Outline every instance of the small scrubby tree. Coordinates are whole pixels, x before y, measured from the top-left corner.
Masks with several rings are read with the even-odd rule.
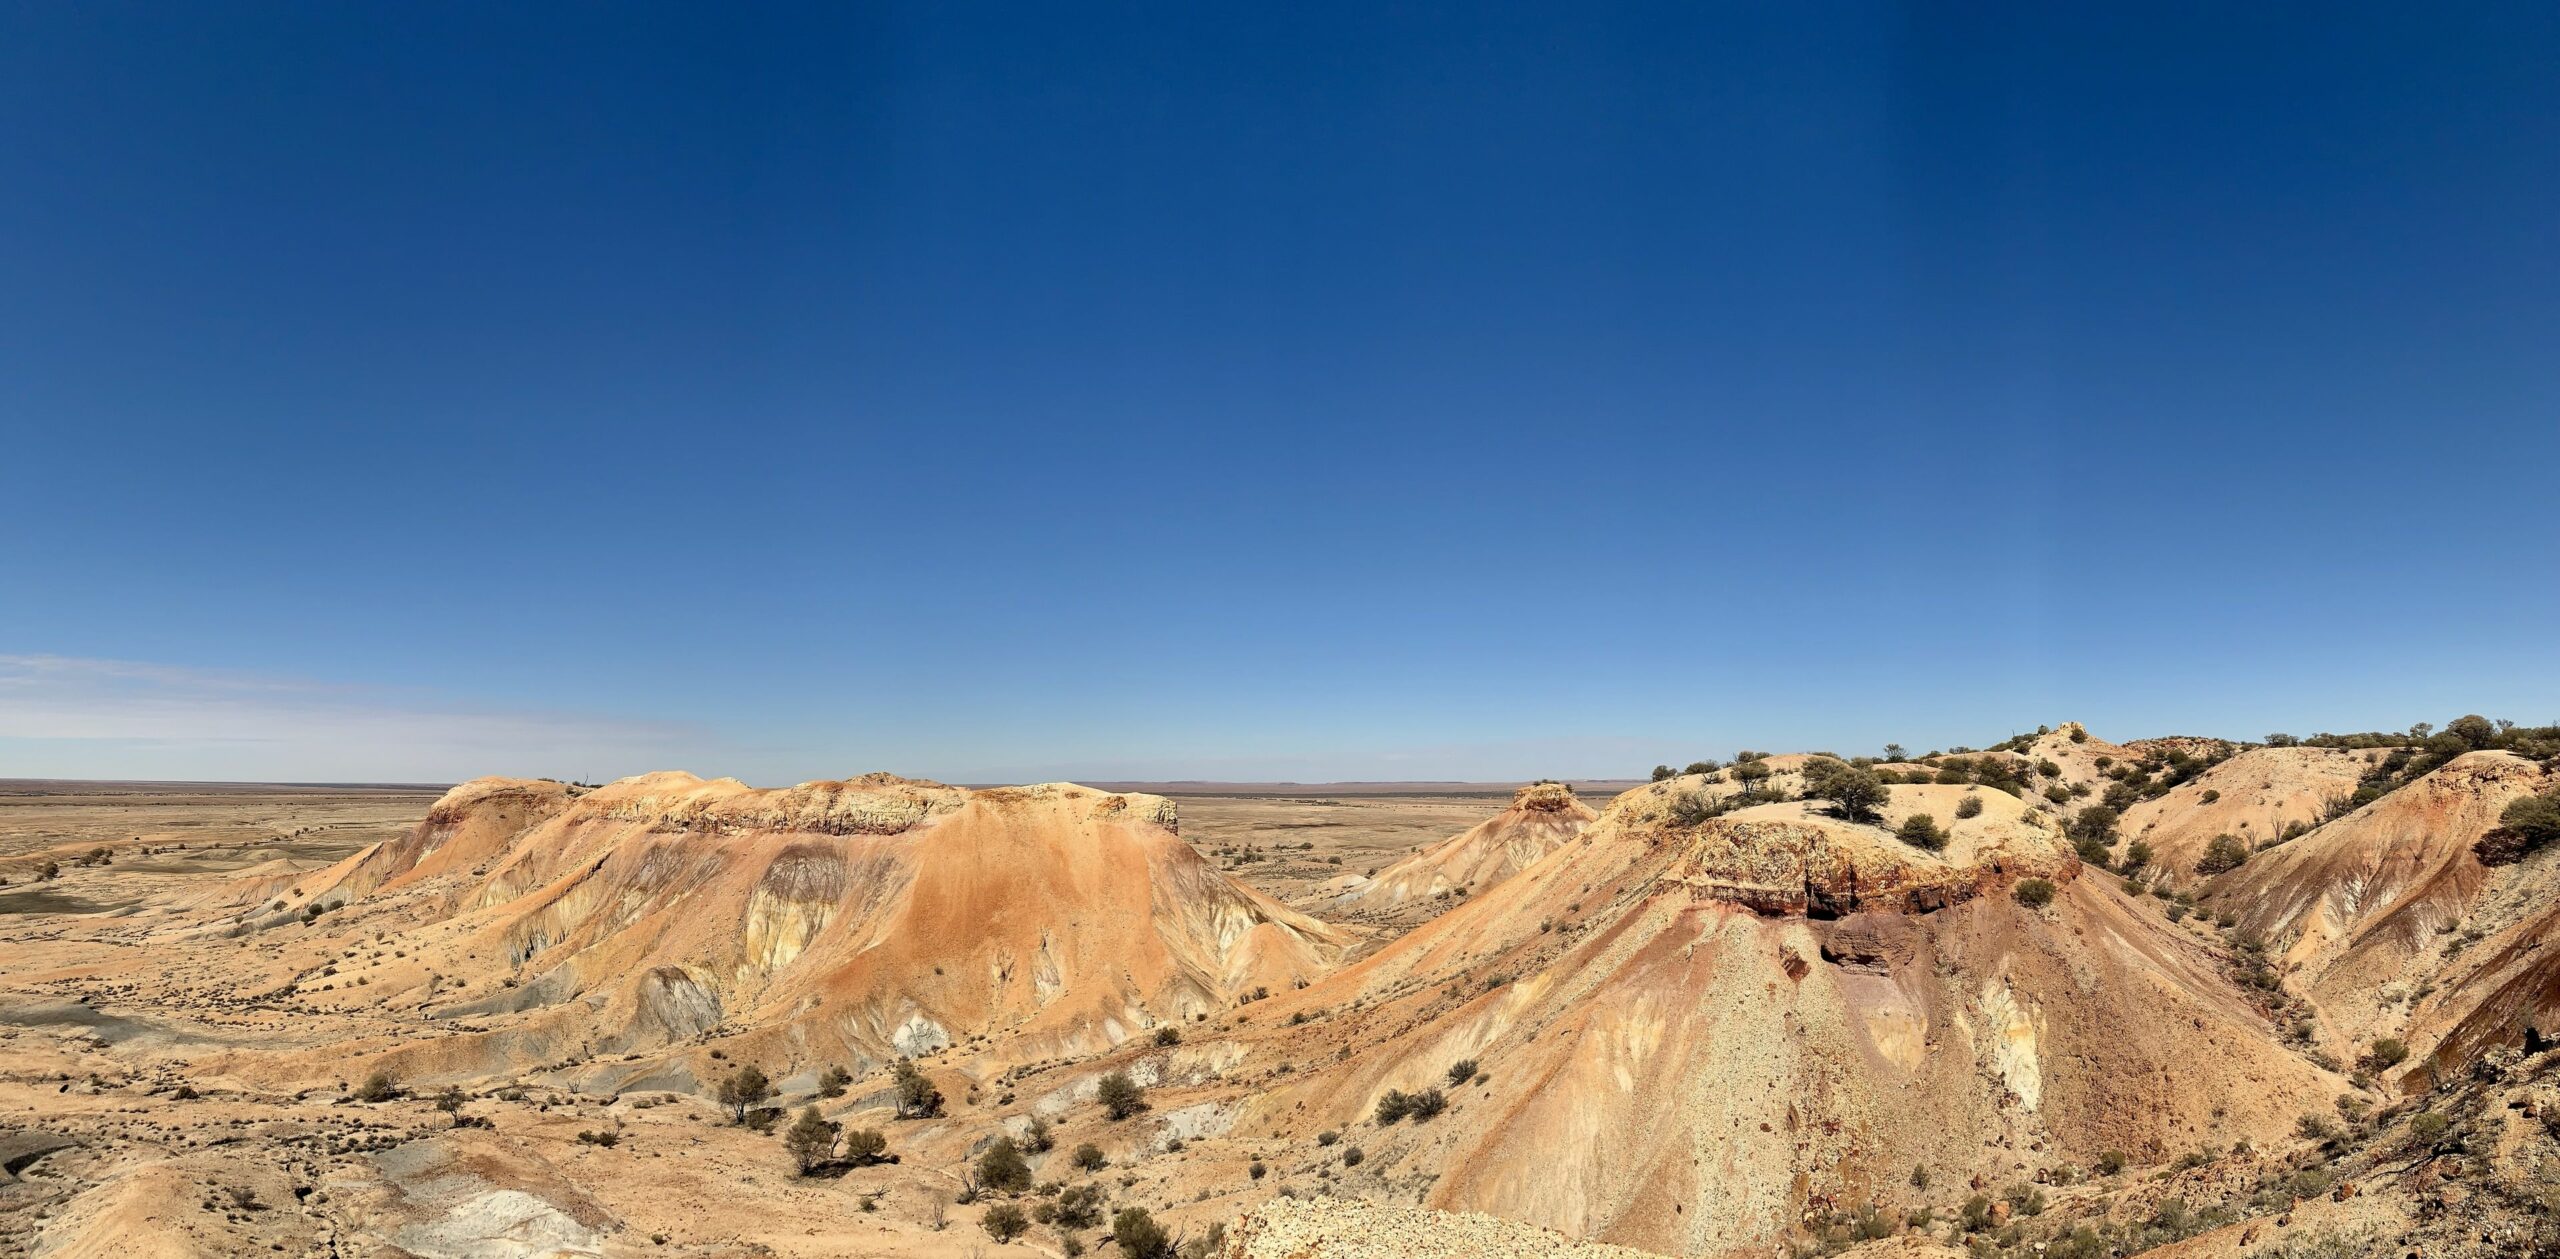
[[[2247,844],[2228,833],[2215,836],[2194,866],[2197,873],[2208,877],[2236,869],[2248,859],[2250,852]]]
[[[1009,1243],[1029,1230],[1030,1222],[1021,1208],[1009,1203],[999,1203],[988,1208],[981,1216],[981,1224],[985,1231],[1000,1243]]]
[[[1969,794],[1959,801],[1954,811],[1955,817],[1961,820],[1979,816],[1983,810],[1983,803],[1979,796]]]
[[[792,1156],[800,1176],[806,1176],[830,1160],[833,1155],[838,1126],[825,1120],[814,1104],[804,1108],[797,1119],[783,1134],[783,1143]]]
[[[1148,1108],[1142,1090],[1124,1071],[1115,1070],[1103,1077],[1097,1086],[1097,1098],[1103,1106],[1109,1118],[1115,1121],[1126,1119]]]
[[[1003,1192],[1019,1192],[1031,1187],[1032,1175],[1028,1163],[1009,1136],[1000,1135],[981,1153],[975,1167],[978,1184],[985,1189]]]
[[[744,1123],[750,1110],[773,1096],[774,1088],[759,1067],[750,1064],[740,1068],[722,1081],[717,1090],[717,1100],[730,1110],[733,1122]]]
[[[1880,809],[1889,801],[1889,790],[1872,771],[1829,758],[1819,758],[1808,762],[1803,771],[1806,797],[1830,801],[1839,816],[1854,823],[1876,821]]]
[[[940,1114],[944,1099],[939,1089],[909,1059],[900,1059],[893,1069],[893,1081],[896,1097],[896,1113],[899,1118],[927,1118]]]
[[[1087,1142],[1079,1145],[1071,1156],[1071,1164],[1079,1170],[1092,1171],[1100,1169],[1107,1165],[1107,1158],[1097,1145]]]
[[[2076,841],[2093,842],[2103,846],[2112,846],[2117,840],[2117,825],[2121,815],[2117,809],[2103,804],[2083,807],[2073,818],[2068,829],[2069,837]]]
[[[886,1135],[876,1129],[852,1129],[843,1134],[843,1157],[855,1166],[866,1166],[883,1160],[887,1147]]]
[[[392,1100],[400,1096],[400,1089],[395,1079],[385,1071],[377,1070],[369,1075],[360,1086],[356,1095],[361,1102],[376,1103]]]
[[[1462,1086],[1469,1082],[1477,1073],[1478,1063],[1472,1058],[1455,1061],[1447,1070],[1447,1076],[1452,1086]]]
[[[1175,1252],[1173,1241],[1162,1226],[1143,1208],[1127,1207],[1119,1210],[1113,1217],[1112,1233],[1123,1259],[1171,1259]]]

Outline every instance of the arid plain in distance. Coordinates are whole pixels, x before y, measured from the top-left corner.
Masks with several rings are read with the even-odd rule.
[[[1607,784],[949,786],[882,775],[770,789],[670,772],[596,785],[492,778],[438,788],[9,782],[0,818],[0,1247],[41,1255],[1220,1255],[2481,1255],[2547,1252],[2560,1216],[2560,731],[2465,716],[2440,730],[2264,740],[2108,739],[2066,723],[1980,750],[1751,754]]]

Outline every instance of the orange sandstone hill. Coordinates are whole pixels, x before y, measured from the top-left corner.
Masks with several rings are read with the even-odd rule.
[[[638,1055],[640,1065],[592,1068],[603,1085],[647,1077],[663,1087],[710,1073],[693,1048],[717,1031],[730,1053],[789,1064],[874,1063],[992,1037],[1018,1057],[1087,1052],[1231,1005],[1238,994],[1300,985],[1327,972],[1341,951],[1338,933],[1219,873],[1178,836],[1175,806],[1162,798],[1057,784],[975,791],[882,775],[771,790],[662,772],[585,791],[555,783],[484,779],[455,787],[412,834],[297,880],[274,914],[355,900],[367,916],[404,915],[426,967],[384,977],[365,992],[371,1003],[410,1003],[453,1034],[391,1052],[377,1064],[412,1079],[465,1077],[608,1055]]]
[[[1507,808],[1480,824],[1382,869],[1374,877],[1351,884],[1334,898],[1332,906],[1342,912],[1374,911],[1387,914],[1432,908],[1431,901],[1453,894],[1468,894],[1488,889],[1574,838],[1598,814],[1580,801],[1568,785],[1549,782],[1520,787]]]
[[[2441,1071],[2458,1070],[2490,1047],[2559,1038],[2560,1034],[2560,849],[2546,849],[2514,864],[2485,865],[2476,849],[2512,802],[2560,786],[2560,774],[2507,751],[2473,751],[2289,843],[2259,853],[2212,884],[2209,902],[2237,915],[2243,929],[2265,936],[2288,968],[2288,985],[2309,995],[2339,1055],[2357,1057],[2375,1040],[2399,1039],[2419,1050],[2406,1082],[2421,1087]]]
[[[1333,977],[1254,1008],[1239,1064],[1322,1062],[1236,1100],[1235,1132],[1285,1138],[1372,1123],[1383,1101],[1438,1093],[1445,1116],[1370,1132],[1353,1192],[1452,1210],[1485,1211],[1592,1239],[1683,1255],[1754,1255],[1836,1210],[1915,1205],[1914,1166],[1945,1184],[2010,1180],[2122,1150],[2145,1162],[2204,1141],[2272,1140],[2342,1087],[2338,1078],[2289,1053],[2205,944],[2137,906],[2109,879],[2088,879],[2052,819],[2010,795],[1955,786],[1897,786],[1878,825],[1849,823],[1798,801],[1700,815],[1734,788],[1683,776],[1626,792],[1572,842]],[[1917,811],[1953,821],[1946,849],[1932,853],[1899,842],[1887,828]]]

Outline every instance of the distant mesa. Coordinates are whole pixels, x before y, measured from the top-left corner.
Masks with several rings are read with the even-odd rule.
[[[1229,1007],[1240,993],[1298,986],[1329,972],[1343,951],[1340,933],[1222,874],[1180,838],[1171,800],[1060,783],[972,790],[880,774],[773,789],[657,772],[587,791],[554,783],[485,778],[454,787],[413,833],[297,881],[309,902],[395,897],[413,900],[442,973],[465,978],[458,991],[383,992],[450,1021],[533,1013],[499,1031],[463,1034],[409,1053],[420,1073],[506,1070],[567,1052],[688,1057],[688,1045],[716,1029],[788,1041],[796,1054],[872,1064],[995,1034],[1025,1057],[1089,1051]]]

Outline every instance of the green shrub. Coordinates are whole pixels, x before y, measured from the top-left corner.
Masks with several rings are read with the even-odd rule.
[[[1346,1168],[1359,1166],[1364,1160],[1364,1155],[1362,1150],[1357,1146],[1345,1148],[1342,1157],[1343,1164]]]
[[[884,1134],[876,1129],[853,1129],[845,1133],[843,1142],[844,1158],[858,1166],[868,1165],[881,1161],[887,1149],[887,1142]]]
[[[980,1156],[975,1167],[977,1183],[984,1189],[1005,1192],[1020,1192],[1031,1187],[1032,1177],[1027,1161],[1009,1136],[999,1135]]]
[[[896,1115],[900,1118],[930,1118],[940,1113],[944,1100],[940,1091],[910,1060],[901,1058],[893,1068],[893,1081],[896,1098]]]
[[[1099,1170],[1107,1165],[1107,1158],[1097,1145],[1089,1142],[1079,1145],[1071,1156],[1071,1164],[1078,1169],[1089,1172]]]
[[[1143,1091],[1125,1072],[1115,1070],[1102,1078],[1097,1087],[1097,1099],[1102,1103],[1109,1118],[1115,1121],[1123,1120],[1146,1109]]]
[[[1118,1211],[1113,1218],[1112,1235],[1124,1259],[1173,1259],[1174,1245],[1168,1234],[1143,1208],[1129,1207]]]
[[[1889,792],[1872,770],[1854,767],[1835,759],[1823,758],[1809,761],[1803,771],[1806,798],[1831,801],[1837,815],[1852,822],[1870,822],[1877,819],[1879,810],[1888,802]]]
[[[2484,864],[2494,866],[2511,864],[2560,839],[2560,797],[2538,795],[2524,797],[2511,802],[2502,813],[2500,826],[2486,834],[2474,844],[2474,852]]]
[[[1409,1112],[1416,1123],[1426,1122],[1442,1113],[1447,1105],[1445,1097],[1439,1089],[1433,1087],[1411,1097]]]
[[[1447,1078],[1453,1087],[1466,1085],[1478,1072],[1478,1063],[1473,1059],[1461,1059],[1450,1066],[1447,1071]]]
[[[1928,851],[1935,852],[1943,850],[1949,839],[1930,814],[1916,813],[1904,820],[1897,830],[1897,838],[1908,845]]]
[[[2244,842],[2227,833],[2215,836],[2194,866],[2196,873],[2210,877],[2239,867],[2249,858],[2250,850]]]
[[[2017,903],[2028,908],[2041,908],[2051,903],[2055,894],[2055,886],[2051,881],[2040,878],[2021,879],[2013,888],[2013,896]]]
[[[2382,1071],[2398,1065],[2409,1057],[2409,1048],[2399,1039],[2386,1037],[2373,1042],[2360,1062],[2369,1070]]]
[[[1958,820],[1974,818],[1982,813],[1983,807],[1981,799],[1974,795],[1967,795],[1959,801],[1954,811],[1954,815]]]
[[[1047,1223],[1053,1223],[1062,1230],[1089,1228],[1099,1225],[1105,1196],[1103,1188],[1093,1183],[1064,1188],[1052,1202],[1043,1204],[1049,1208]]]
[[[759,1067],[750,1064],[740,1068],[722,1081],[717,1089],[717,1100],[730,1110],[733,1122],[744,1124],[751,1109],[774,1095],[774,1088]]]
[[[1030,1222],[1021,1208],[1009,1203],[1001,1203],[989,1207],[982,1215],[981,1224],[985,1231],[1000,1243],[1009,1243],[1029,1230]]]
[[[377,1103],[392,1100],[400,1096],[401,1091],[395,1079],[386,1072],[378,1070],[367,1076],[355,1094],[358,1100],[370,1103]]]
[[[1178,1045],[1181,1040],[1179,1030],[1171,1026],[1158,1028],[1153,1037],[1154,1044],[1160,1047],[1169,1047]]]
[[[783,1134],[783,1144],[792,1155],[799,1174],[805,1177],[832,1158],[838,1127],[822,1118],[816,1105],[805,1106],[797,1119]]]
[[[2111,1177],[2120,1174],[2127,1165],[2127,1155],[2121,1150],[2110,1149],[2101,1152],[2097,1159],[2096,1166],[2100,1174]]]

